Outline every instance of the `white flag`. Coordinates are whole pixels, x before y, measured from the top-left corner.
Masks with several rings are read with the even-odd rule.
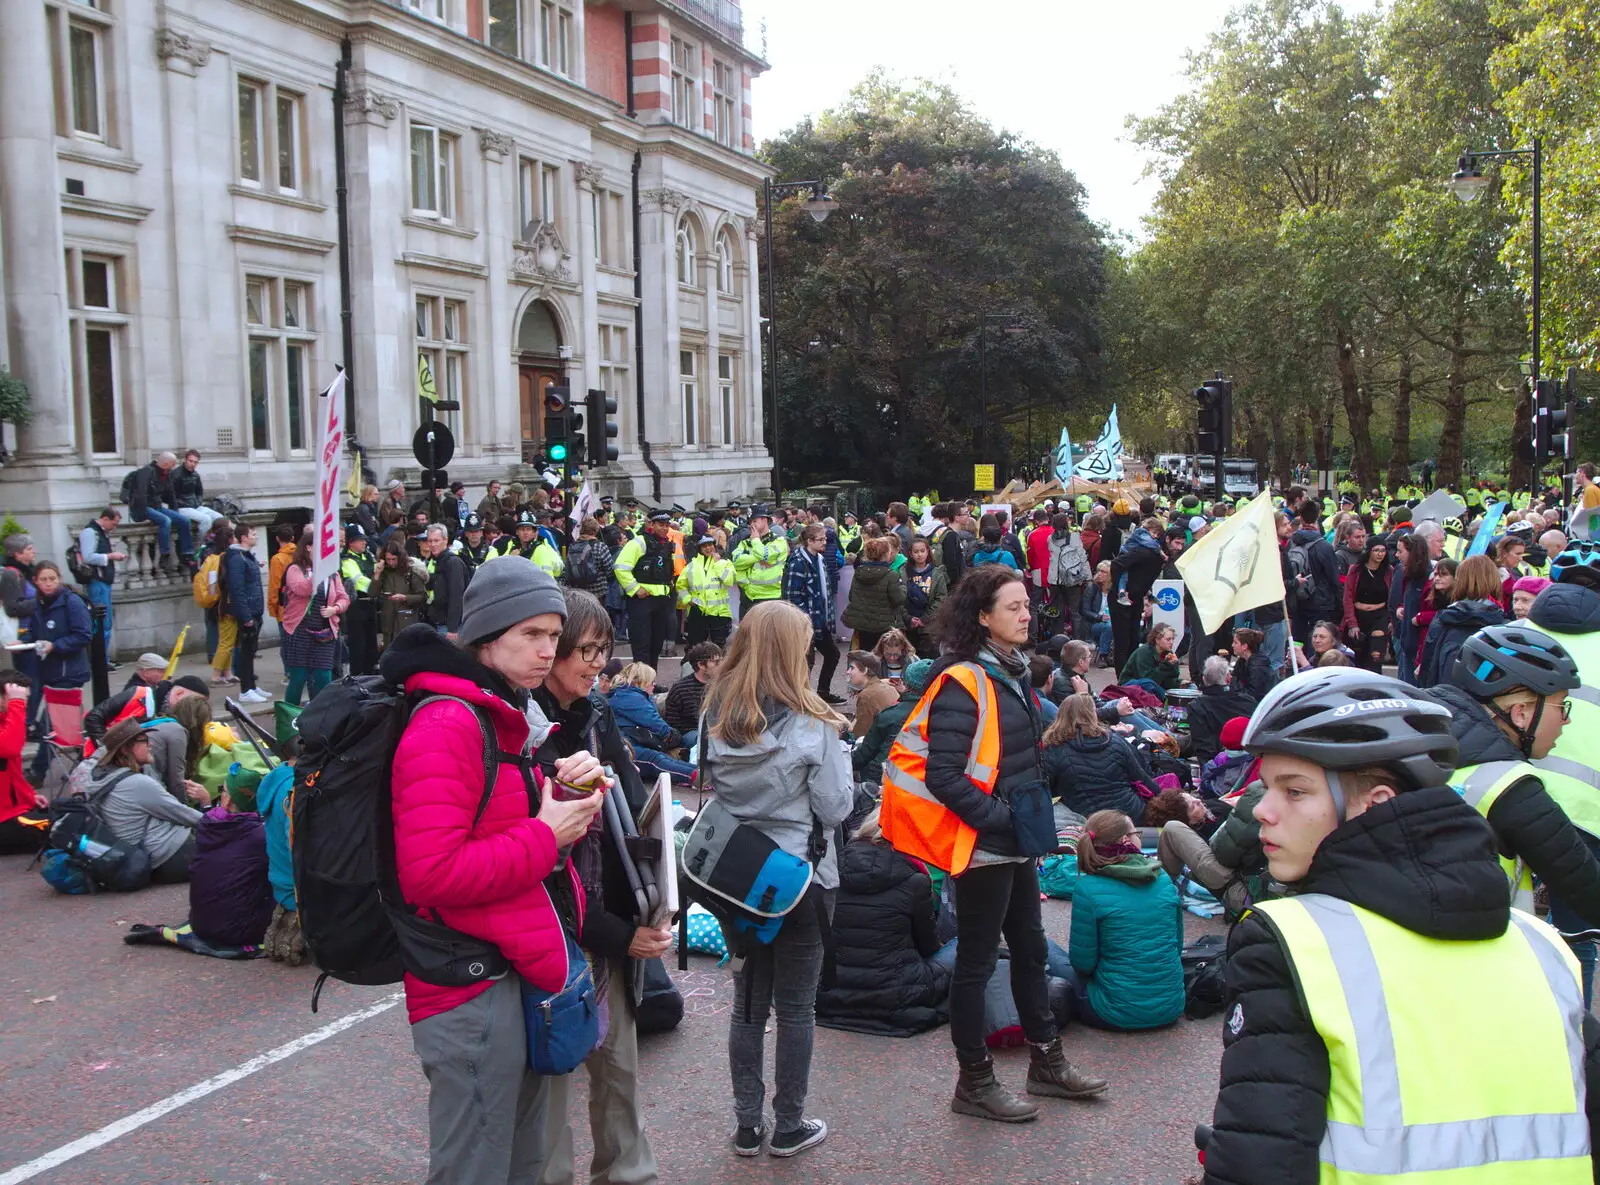
[[[584,518],[592,514],[596,501],[590,482],[586,477],[574,505],[571,517],[572,521],[571,537],[574,541],[578,538],[580,527]]]
[[[1207,634],[1214,633],[1230,615],[1284,600],[1285,592],[1280,565],[1271,491],[1265,490],[1211,530],[1175,561]]]
[[[1093,445],[1074,471],[1076,476],[1092,482],[1118,481],[1123,479],[1122,453],[1123,449],[1115,404],[1100,434]]]
[[[1073,467],[1071,445],[1068,429],[1063,425],[1059,442],[1055,450],[1053,461],[1054,475],[1064,488],[1069,488],[1073,475]]]
[[[319,446],[315,520],[312,544],[312,580],[314,588],[338,573],[342,530],[339,520],[341,476],[346,459],[344,428],[344,401],[347,379],[342,368],[329,387],[320,395],[319,418],[321,429]]]

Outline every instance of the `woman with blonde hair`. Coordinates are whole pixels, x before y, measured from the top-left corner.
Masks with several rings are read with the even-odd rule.
[[[1052,796],[1079,815],[1087,816],[1098,810],[1116,810],[1130,816],[1137,824],[1143,818],[1144,802],[1134,785],[1140,781],[1154,791],[1156,785],[1155,776],[1145,759],[1122,737],[1109,729],[1098,717],[1098,706],[1091,694],[1077,693],[1065,697],[1055,720],[1043,733],[1043,770],[1050,784]]]
[[[737,1129],[732,1143],[738,1156],[759,1156],[768,1131],[763,1112],[764,1033],[769,1011],[776,1011],[775,1124],[768,1151],[775,1157],[789,1157],[826,1139],[827,1126],[822,1120],[804,1118],[815,1023],[815,1003],[824,957],[823,915],[830,916],[840,876],[829,835],[852,811],[853,791],[849,763],[838,739],[845,722],[810,688],[808,660],[814,630],[809,616],[787,601],[765,601],[744,616],[723,661],[705,693],[701,718],[702,777],[728,813],[765,834],[784,851],[814,863],[812,892],[821,894],[821,911],[808,899],[789,912],[772,944],[755,946],[734,977],[737,1006],[730,1016],[729,1055]]]
[[[640,662],[629,662],[617,673],[607,694],[607,700],[615,716],[618,728],[633,748],[637,762],[655,767],[644,771],[647,779],[654,779],[660,770],[684,782],[692,776],[695,767],[670,753],[684,747],[684,737],[661,717],[652,694],[657,672],[653,666]]]

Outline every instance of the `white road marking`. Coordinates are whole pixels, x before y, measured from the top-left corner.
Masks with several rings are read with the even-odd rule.
[[[397,992],[385,997],[376,1003],[350,1014],[168,1097],[26,1163],[0,1174],[0,1185],[18,1185],[113,1141],[164,1116],[397,1006],[403,1000],[403,993]]]

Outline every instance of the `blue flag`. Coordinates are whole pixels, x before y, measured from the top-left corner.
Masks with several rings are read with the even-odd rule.
[[[1073,468],[1071,444],[1067,428],[1063,426],[1059,442],[1054,452],[1053,465],[1055,477],[1065,487],[1069,486],[1073,475]]]
[[[1119,481],[1123,479],[1122,453],[1123,449],[1115,404],[1102,430],[1092,447],[1075,469],[1075,475],[1089,481],[1098,482]]]

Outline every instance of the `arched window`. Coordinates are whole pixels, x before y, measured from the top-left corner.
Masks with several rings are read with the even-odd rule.
[[[697,246],[692,224],[686,220],[679,224],[677,235],[677,269],[679,284],[694,286],[697,282]]]
[[[733,238],[725,229],[718,237],[717,250],[717,288],[719,292],[732,295],[735,291],[734,264],[735,259]]]

